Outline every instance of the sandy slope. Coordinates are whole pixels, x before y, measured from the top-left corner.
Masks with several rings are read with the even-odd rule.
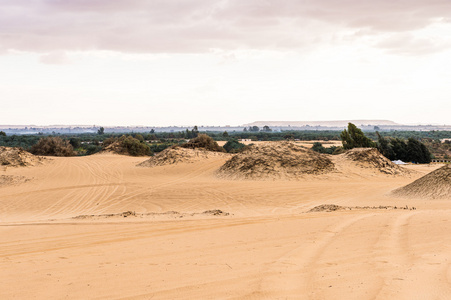
[[[22,176],[31,179],[19,185],[0,186],[0,299],[175,299],[446,299],[451,297],[451,200],[411,200],[391,197],[389,192],[437,168],[428,166],[409,166],[419,172],[409,177],[368,174],[350,167],[348,176],[330,174],[324,178],[315,178],[298,181],[243,181],[219,179],[214,174],[227,158],[217,157],[194,163],[142,168],[135,165],[146,159],[105,154],[79,158],[57,158],[40,166],[6,169],[0,175]],[[347,206],[415,206],[417,210],[361,210],[305,213],[318,204],[335,204]],[[72,218],[79,215],[117,214],[125,211],[135,211],[141,214],[177,211],[185,216],[174,218],[174,214],[159,214],[155,217]],[[219,216],[196,214],[215,208],[231,214]]]

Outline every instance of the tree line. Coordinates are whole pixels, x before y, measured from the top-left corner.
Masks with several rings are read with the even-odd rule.
[[[351,123],[344,131],[292,131],[274,132],[267,126],[262,129],[252,127],[242,132],[202,132],[217,141],[222,140],[227,142],[224,146],[227,152],[237,152],[244,148],[243,144],[239,143],[239,139],[250,139],[254,141],[307,140],[339,140],[343,141],[343,148],[335,146],[328,148],[323,147],[321,143],[315,143],[312,148],[314,151],[331,154],[336,154],[355,147],[373,147],[378,149],[383,155],[392,160],[412,161],[422,163],[430,162],[431,152],[422,140],[428,144],[436,145],[439,138],[451,137],[451,132],[445,131],[414,132],[410,131],[376,132],[364,132]],[[106,133],[101,127],[97,133],[91,133],[67,135],[53,135],[49,136],[37,135],[13,135],[9,136],[0,132],[0,146],[21,147],[31,152],[32,147],[39,144],[40,139],[48,137],[59,137],[65,146],[70,145],[74,155],[89,155],[101,151],[103,143],[119,139],[125,134],[115,133]],[[188,140],[198,137],[201,133],[195,125],[191,130],[175,132],[156,132],[152,130],[146,133],[129,133],[125,135],[131,148],[139,149],[138,144],[139,143],[150,149],[150,153],[160,152],[170,146],[183,144]],[[53,140],[54,145],[59,144]]]

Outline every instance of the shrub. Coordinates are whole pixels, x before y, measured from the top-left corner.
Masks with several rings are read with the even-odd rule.
[[[343,147],[335,146],[333,146],[326,148],[319,142],[314,142],[312,148],[310,149],[319,153],[328,154],[332,154],[334,155],[343,153],[344,151]]]
[[[339,146],[337,147],[335,147],[332,154],[334,155],[338,155],[344,153],[345,153],[345,149],[343,147]],[[332,146],[331,148],[333,148]]]
[[[235,139],[231,139],[222,147],[229,153],[237,153],[241,151],[245,146],[245,145],[237,141],[239,140]]]
[[[119,138],[109,138],[104,141],[103,146],[104,149],[111,150],[119,154],[124,154],[134,156],[148,156],[153,154],[150,148],[146,143],[142,142],[135,138],[131,136],[126,136],[124,135]]]
[[[89,155],[91,155],[96,153],[100,151],[101,151],[102,147],[100,146],[92,145],[88,145],[86,148],[86,153],[84,154]]]
[[[311,149],[312,150],[319,153],[326,153],[330,154],[332,153],[328,153],[328,152],[324,146],[320,142],[316,142],[314,143],[313,144],[313,145]]]
[[[82,147],[81,146],[81,140],[79,138],[73,137],[71,138],[70,138],[69,142],[72,146],[74,149]]]
[[[59,137],[46,137],[40,139],[36,144],[32,146],[30,152],[36,155],[53,156],[73,156],[74,154],[73,148],[68,140],[64,140]]]
[[[111,138],[108,138],[104,140],[102,145],[104,148],[118,141],[118,138],[113,137],[109,137]]]
[[[187,143],[181,145],[181,147],[186,148],[194,149],[198,148],[202,148],[208,150],[208,151],[225,152],[224,148],[220,147],[211,137],[205,134],[199,134],[196,138],[192,139]]]

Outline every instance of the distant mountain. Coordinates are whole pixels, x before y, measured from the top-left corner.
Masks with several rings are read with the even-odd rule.
[[[349,122],[354,124],[358,126],[364,125],[365,126],[397,126],[402,125],[389,120],[343,120],[339,121],[256,121],[252,123],[242,125],[245,127],[254,126],[262,127],[266,125],[270,127],[296,127],[313,126],[336,127],[343,127],[347,126]]]

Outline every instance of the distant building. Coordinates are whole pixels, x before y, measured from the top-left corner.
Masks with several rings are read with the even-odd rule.
[[[440,143],[451,142],[451,138],[447,138],[439,140],[442,142]]]
[[[252,140],[250,139],[240,139],[240,142],[249,142]]]

